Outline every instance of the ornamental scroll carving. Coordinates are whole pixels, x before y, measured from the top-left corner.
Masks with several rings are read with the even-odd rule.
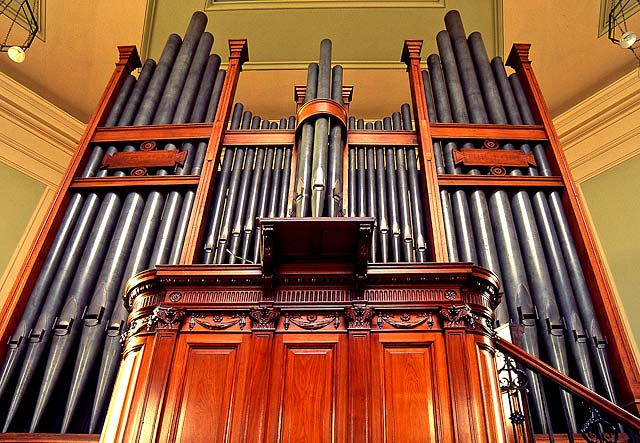
[[[374,315],[374,308],[365,306],[354,306],[352,307],[345,307],[345,315],[348,320],[348,329],[371,329],[371,321]]]
[[[467,305],[459,305],[443,308],[440,311],[440,316],[444,319],[444,328],[454,328],[463,327],[467,324],[470,328],[474,329],[478,320],[478,316],[472,312],[471,308]]]
[[[383,328],[385,323],[397,329],[412,329],[418,327],[426,322],[429,329],[433,328],[434,324],[433,314],[427,312],[411,313],[403,312],[401,313],[379,313],[377,320],[377,326],[381,329]]]
[[[227,315],[225,314],[217,313],[213,315],[207,316],[200,314],[193,314],[190,318],[188,325],[190,330],[193,330],[196,324],[210,330],[222,330],[227,329],[237,324],[242,331],[246,325],[246,321],[247,313],[239,313]]]
[[[252,323],[252,329],[254,330],[258,329],[267,330],[271,330],[275,329],[275,323],[280,314],[280,311],[276,309],[267,307],[261,307],[263,308],[252,309],[250,312],[250,317],[254,320]]]
[[[332,324],[336,330],[340,325],[340,317],[338,313],[328,315],[306,314],[308,315],[293,314],[285,313],[283,325],[286,331],[289,329],[291,323],[303,329],[308,330],[316,330],[321,329],[331,324]]]

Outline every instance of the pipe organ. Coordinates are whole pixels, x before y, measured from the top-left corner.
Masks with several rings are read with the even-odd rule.
[[[398,104],[398,112],[367,121],[348,114],[352,89],[343,85],[341,65],[331,65],[331,41],[321,41],[319,62],[309,64],[306,86],[296,87],[296,113],[265,121],[233,98],[242,66],[248,57],[246,40],[232,40],[226,72],[213,48],[204,13],[195,13],[183,38],[171,34],[158,61],[146,60],[136,78],[131,72],[141,65],[134,47],[120,47],[120,60],[64,178],[50,212],[0,318],[3,364],[0,370],[0,424],[9,441],[48,441],[98,441],[152,441],[453,441],[512,442],[501,400],[495,360],[495,329],[504,326],[522,350],[635,414],[640,404],[640,375],[566,162],[531,67],[527,45],[515,45],[506,63],[516,71],[509,76],[500,57],[489,60],[480,33],[467,34],[458,13],[450,10],[436,39],[438,52],[421,60],[421,41],[407,40],[401,57],[407,68],[413,104]],[[567,392],[548,385],[535,371],[527,369],[530,434],[578,433],[582,408]]]

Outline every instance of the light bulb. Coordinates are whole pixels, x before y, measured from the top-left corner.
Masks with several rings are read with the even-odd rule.
[[[10,59],[17,63],[21,63],[25,60],[26,56],[25,52],[21,47],[17,46],[13,46],[9,48],[7,52]]]
[[[621,35],[619,45],[624,49],[629,49],[637,40],[637,36],[634,32],[630,31],[627,31]]]

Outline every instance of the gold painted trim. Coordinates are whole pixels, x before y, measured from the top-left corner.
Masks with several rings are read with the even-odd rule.
[[[553,119],[575,180],[580,183],[605,171],[640,153],[640,80],[636,69],[607,86]]]
[[[299,0],[295,1],[281,0],[248,0],[240,1],[236,0],[224,1],[207,0],[203,11],[207,12],[249,10],[258,10],[275,9],[280,10],[303,9],[333,9],[356,8],[443,8],[445,7],[445,0],[439,0],[431,1],[419,0],[387,1],[373,0],[369,1],[363,0]]]

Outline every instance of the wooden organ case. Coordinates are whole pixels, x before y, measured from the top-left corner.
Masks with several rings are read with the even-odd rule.
[[[415,129],[402,128],[386,131],[347,128],[349,89],[345,88],[344,103],[326,101],[302,112],[303,88],[297,92],[299,112],[341,119],[345,125],[344,171],[351,147],[411,147],[417,158],[427,260],[372,261],[372,245],[379,234],[376,218],[364,213],[333,217],[261,217],[259,221],[259,263],[203,264],[202,252],[226,147],[243,146],[289,148],[296,166],[300,129],[229,128],[237,82],[248,55],[246,40],[231,40],[226,76],[220,83],[217,111],[209,122],[155,121],[119,127],[105,124],[131,71],[141,65],[134,47],[120,47],[120,60],[78,147],[42,228],[0,318],[2,342],[14,336],[50,250],[75,195],[139,192],[147,198],[153,193],[190,192],[192,206],[177,264],[158,264],[128,280],[123,301],[130,315],[123,336],[123,353],[100,442],[154,441],[348,442],[505,442],[515,438],[506,425],[495,361],[494,311],[502,299],[501,284],[494,272],[449,256],[441,191],[494,190],[556,191],[560,196],[597,314],[607,341],[618,404],[636,415],[640,409],[640,375],[614,298],[556,134],[528,58],[528,45],[515,44],[507,61],[519,77],[536,124],[497,124],[430,121],[421,57],[422,41],[407,40],[401,57],[407,66]],[[507,175],[499,171],[528,164],[493,150],[461,150],[457,161],[494,168],[491,175],[446,174],[439,170],[434,145],[440,140],[457,140],[477,144],[530,143],[544,146],[552,174],[539,176]],[[134,149],[139,156],[127,156],[124,148],[102,166],[129,173],[104,177],[83,176],[94,146],[138,145],[148,141],[178,145],[207,143],[199,173],[146,175],[151,168],[168,168],[185,161],[170,150]],[[29,428],[10,427],[0,441],[98,441],[98,435],[53,434],[60,420],[33,425],[29,435],[19,433]],[[63,420],[62,429],[87,429],[88,417]],[[287,200],[291,206],[295,179],[292,165]],[[9,355],[12,342],[0,352]],[[355,205],[347,195],[344,206]]]

